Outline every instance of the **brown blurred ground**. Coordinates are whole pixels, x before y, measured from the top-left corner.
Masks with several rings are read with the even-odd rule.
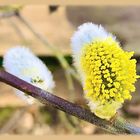
[[[70,45],[70,39],[75,29],[81,24],[85,22],[92,22],[96,23],[101,24],[116,35],[123,45],[126,50],[132,50],[136,51],[136,55],[140,53],[139,47],[140,39],[139,41],[140,35],[139,31],[140,27],[140,17],[139,15],[140,11],[140,7],[129,7],[131,6],[125,7],[91,7],[93,6],[85,7],[59,7],[57,11],[51,14],[48,9],[48,6],[42,5],[33,5],[35,6],[30,5],[23,8],[21,12],[24,17],[32,24],[34,28],[47,38],[49,42],[57,47],[65,54],[71,54]],[[20,37],[18,36],[13,28],[7,19],[0,20],[1,29],[0,32],[0,40],[1,44],[0,51],[0,55],[4,54],[7,49],[15,45],[20,45],[22,41]],[[43,55],[53,55],[52,52],[40,43],[16,18],[11,18],[22,31],[27,41],[29,46],[36,54]]]

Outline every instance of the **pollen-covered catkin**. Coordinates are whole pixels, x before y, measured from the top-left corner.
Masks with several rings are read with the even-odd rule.
[[[89,107],[90,107],[91,111],[101,118],[108,120],[115,115],[116,111],[120,108],[123,102],[127,99],[131,100],[131,92],[135,91],[134,83],[138,77],[136,74],[136,60],[131,58],[134,52],[127,52],[121,49],[120,45],[116,40],[114,36],[108,33],[100,26],[95,25],[91,23],[87,23],[79,27],[79,29],[74,35],[72,39],[72,43],[73,55],[76,67],[81,77],[85,94],[85,98],[87,99]],[[78,45],[81,44],[82,46]],[[75,47],[80,47],[78,48]]]

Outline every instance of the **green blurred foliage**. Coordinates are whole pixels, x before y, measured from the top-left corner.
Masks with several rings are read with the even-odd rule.
[[[45,106],[41,107],[40,106],[39,111],[41,119],[41,121],[49,125],[54,125],[55,124],[56,125],[58,121],[58,113],[56,109]]]
[[[5,108],[0,108],[0,128],[6,121],[7,123],[7,121],[12,115],[16,109],[17,108],[9,107],[3,107]]]
[[[23,5],[18,5],[14,4],[16,5],[6,5],[0,6],[0,12],[7,12],[18,11],[22,9],[23,7]]]
[[[57,58],[53,56],[46,56],[48,57],[44,56],[39,56],[40,59],[48,66],[51,71],[55,71],[60,65],[59,62]],[[70,64],[72,64],[72,57],[68,55],[66,56],[65,57],[66,61]],[[0,57],[0,67],[2,67],[2,63],[3,59],[4,58]]]

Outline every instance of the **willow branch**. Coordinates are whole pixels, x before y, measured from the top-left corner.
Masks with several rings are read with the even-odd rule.
[[[7,18],[15,16],[17,11],[11,11],[9,12],[1,12],[0,15],[0,19]]]
[[[27,27],[29,31],[31,31],[36,38],[40,41],[54,53],[64,70],[67,83],[69,91],[70,100],[73,101],[75,100],[74,89],[74,87],[72,75],[74,75],[78,77],[74,70],[72,68],[65,59],[61,51],[60,51],[55,47],[51,45],[50,44],[45,37],[43,37],[40,33],[39,34],[36,30],[23,16],[18,13],[21,11],[17,10],[16,11],[13,9],[5,13],[9,13],[13,12],[15,14],[11,15],[12,16],[17,16],[20,21],[21,22]],[[25,38],[21,31],[13,21],[8,18],[9,17],[11,17],[9,16],[6,16],[8,19],[10,23],[15,30],[16,32],[22,40],[22,43],[27,43]],[[68,116],[64,116],[66,117],[68,118]],[[69,119],[67,119],[68,122]],[[77,77],[76,79],[78,79]],[[70,122],[69,124],[71,124]]]
[[[3,18],[7,18],[15,16],[23,7],[22,5],[4,5],[0,6],[0,19]]]
[[[104,120],[98,117],[92,113],[88,110],[81,107],[68,101],[54,95],[50,93],[32,85],[20,79],[15,76],[8,73],[2,70],[0,72],[0,81],[1,81],[24,92],[33,97],[37,99],[42,103],[45,105],[48,105],[58,109],[65,112],[78,118],[86,121],[104,129],[107,131],[108,131],[113,134],[140,134],[140,128],[137,127],[127,122],[125,122],[118,118],[112,122]]]
[[[74,88],[72,76],[80,82],[79,78],[77,74],[68,63],[65,59],[62,53],[55,47],[51,45],[48,41],[48,40],[35,30],[31,24],[19,13],[19,10],[14,10],[14,9],[7,12],[4,12],[0,13],[0,18],[8,18],[14,16],[15,16],[30,30],[34,35],[37,39],[38,39],[46,46],[51,50],[52,50],[52,51],[60,63],[60,64],[65,71],[65,75],[67,82],[69,91],[71,96],[70,95],[71,100],[74,100],[74,95],[71,93],[74,93]],[[20,34],[20,36],[23,38],[22,34],[20,32],[17,27],[13,25],[13,22],[12,25],[19,35],[19,32]]]
[[[46,105],[49,105],[61,110],[67,113],[75,116],[81,119],[86,120],[87,120],[92,123],[103,128],[109,130],[107,129],[111,127],[110,126],[109,122],[108,122],[104,120],[99,119],[95,116],[89,111],[84,109],[79,106],[69,102],[63,99],[52,94],[34,86],[6,72],[1,70],[0,73],[0,81],[1,81],[14,87],[24,92],[25,92],[33,97],[37,99],[42,103]]]
[[[38,39],[47,47],[52,51],[58,60],[60,64],[64,70],[65,72],[65,76],[67,81],[68,87],[70,94],[69,93],[71,100],[75,100],[74,99],[75,96],[73,95],[74,91],[74,86],[72,76],[79,81],[79,78],[77,74],[68,63],[65,59],[64,56],[60,50],[54,46],[49,43],[48,40],[37,31],[36,30],[31,24],[32,23],[30,23],[19,13],[16,14],[17,17],[20,21],[21,22],[32,32],[34,36]]]

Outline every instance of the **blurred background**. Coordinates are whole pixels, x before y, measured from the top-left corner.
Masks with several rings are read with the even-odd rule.
[[[140,47],[139,49],[140,41],[140,7],[135,7],[127,6],[123,7],[91,6],[87,7],[87,6],[80,7],[80,6],[68,7],[58,6],[32,5],[20,6],[14,5],[16,6],[0,6],[0,67],[2,67],[2,58],[5,53],[8,49],[17,45],[24,45],[28,47],[41,59],[42,59],[52,72],[56,83],[55,89],[53,93],[54,94],[68,100],[80,105],[84,107],[87,107],[84,99],[82,89],[80,85],[77,81],[73,79],[74,91],[73,96],[74,100],[71,99],[67,82],[65,77],[64,72],[55,56],[53,51],[43,44],[38,36],[34,35],[40,35],[47,39],[47,41],[61,51],[65,58],[68,63],[72,66],[72,61],[70,45],[70,39],[77,27],[81,24],[87,22],[93,22],[97,24],[100,24],[106,28],[110,32],[117,36],[117,38],[120,42],[124,50],[131,51],[135,51],[135,56],[133,57],[137,59],[137,71],[140,75]],[[45,106],[39,104],[35,105],[29,106],[16,96],[14,92],[12,87],[0,82],[0,134],[30,134],[34,135],[57,134],[101,134],[108,133],[93,125],[78,119],[70,116],[58,110]],[[123,117],[140,127],[140,80],[138,80],[136,84],[136,92],[132,93],[133,97],[131,101],[126,102],[122,108],[119,112]],[[22,20],[17,18],[19,12],[22,17]],[[31,26],[33,30],[29,27]]]

